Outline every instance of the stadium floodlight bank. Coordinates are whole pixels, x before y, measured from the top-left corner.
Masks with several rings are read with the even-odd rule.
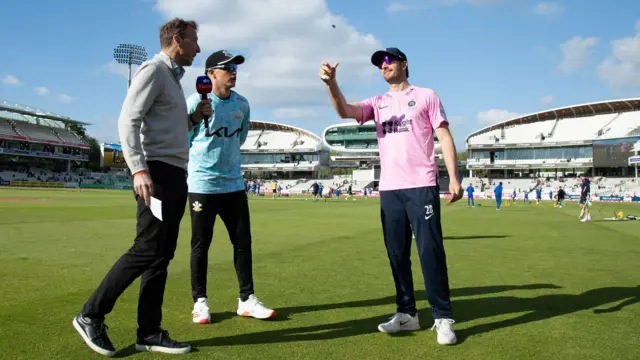
[[[147,58],[147,51],[143,46],[131,44],[119,44],[114,50],[113,56],[116,61],[121,64],[124,64],[128,66],[128,75],[127,90],[131,84],[131,75],[132,65],[141,65]]]

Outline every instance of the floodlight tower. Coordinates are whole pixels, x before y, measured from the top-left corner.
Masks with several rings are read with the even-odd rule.
[[[146,49],[142,46],[131,44],[119,44],[114,50],[114,59],[119,63],[128,65],[128,83],[127,88],[129,88],[131,81],[131,69],[132,65],[140,65],[146,60],[147,56]]]

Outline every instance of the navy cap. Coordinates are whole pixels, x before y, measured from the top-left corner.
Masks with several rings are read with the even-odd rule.
[[[393,47],[391,48],[387,48],[383,50],[379,50],[374,53],[371,58],[371,61],[374,66],[379,67],[382,63],[384,61],[384,57],[387,56],[397,59],[401,61],[407,61],[406,55],[398,48]],[[409,77],[409,71],[407,66],[406,72],[406,76]]]
[[[205,69],[209,69],[213,67],[226,64],[231,62],[238,65],[243,64],[245,60],[244,56],[240,55],[234,55],[230,53],[226,50],[221,50],[216,52],[215,52],[208,57],[205,64]]]

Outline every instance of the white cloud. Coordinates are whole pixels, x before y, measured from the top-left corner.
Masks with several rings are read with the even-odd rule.
[[[24,84],[16,77],[12,75],[6,75],[0,79],[0,81],[4,84],[18,86],[20,86]],[[50,94],[51,92],[49,89],[43,86],[39,86],[34,88],[34,92],[40,96],[44,96]],[[74,98],[66,94],[56,94],[55,97],[58,101],[67,103],[72,102]]]
[[[49,89],[48,89],[45,87],[37,87],[34,89],[37,94],[42,96],[50,93]]]
[[[477,117],[478,123],[482,125],[490,125],[507,120],[521,116],[521,114],[513,112],[503,109],[491,109],[486,111],[477,113]]]
[[[14,85],[18,86],[23,84],[18,78],[12,75],[7,75],[1,78],[2,83],[9,85]],[[55,96],[58,101],[67,103],[73,101],[74,98],[66,94],[56,94]],[[39,95],[44,96],[49,94],[52,92],[48,88],[41,86],[34,88],[35,93]]]
[[[389,13],[401,12],[408,11],[411,9],[408,5],[402,3],[395,2],[391,4],[386,8],[386,12]]]
[[[225,48],[232,52],[245,55],[247,62],[240,66],[236,91],[247,97],[252,106],[261,106],[273,108],[296,108],[312,106],[328,106],[329,102],[325,86],[318,77],[321,61],[340,62],[337,77],[341,85],[348,90],[349,85],[359,85],[373,80],[378,71],[370,62],[370,55],[382,45],[373,35],[358,32],[344,17],[332,14],[327,7],[325,0],[300,0],[296,1],[264,0],[231,1],[225,0],[194,0],[188,7],[180,0],[157,0],[155,9],[167,19],[175,16],[198,21],[200,27],[199,40],[202,52],[196,59],[196,63],[202,64],[211,52]],[[187,96],[194,89],[195,79],[203,73],[203,65],[190,67],[182,81]],[[213,18],[210,14],[225,14]]]
[[[274,110],[272,114],[275,119],[280,120],[296,120],[315,119],[319,118],[320,114],[320,110],[312,108],[279,108]]]
[[[538,3],[533,9],[533,13],[537,15],[546,16],[551,16],[556,15],[564,11],[564,7],[558,3],[550,2],[543,2]]]
[[[16,77],[12,75],[7,75],[3,77],[2,76],[1,80],[3,84],[10,85],[18,86],[22,85],[22,82]]]
[[[612,87],[617,88],[640,86],[640,20],[635,23],[636,32],[635,36],[618,39],[611,42],[612,54],[603,60],[598,67],[598,73],[601,79]]]
[[[58,94],[56,97],[59,101],[64,102],[70,102],[74,100],[74,98],[68,95],[64,94]]]
[[[554,96],[548,95],[547,96],[543,96],[540,100],[540,103],[544,106],[548,106],[552,104],[554,100],[553,97]]]
[[[559,71],[565,73],[570,73],[578,70],[583,67],[589,56],[592,50],[592,48],[598,44],[598,39],[595,37],[583,38],[579,36],[575,36],[564,43],[560,45],[563,59],[558,68]]]
[[[58,101],[67,103],[71,102],[75,99],[74,98],[66,94],[52,94],[50,90],[47,87],[41,86],[34,88],[35,93],[41,96],[45,96],[51,94]]]

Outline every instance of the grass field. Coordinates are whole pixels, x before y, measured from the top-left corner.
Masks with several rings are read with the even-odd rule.
[[[251,198],[256,295],[279,314],[272,322],[236,317],[238,287],[232,264],[231,246],[222,222],[218,221],[210,256],[209,294],[212,302],[213,325],[192,325],[189,266],[190,217],[186,212],[175,258],[170,266],[164,305],[164,327],[178,340],[188,341],[197,348],[183,359],[518,359],[640,359],[640,221],[578,223],[578,205],[573,203],[562,209],[554,209],[550,203],[526,205],[519,203],[498,213],[490,202],[481,202],[483,206],[468,209],[465,202],[444,209],[443,222],[458,343],[455,347],[437,346],[435,332],[428,331],[432,322],[417,258],[414,250],[414,279],[418,293],[422,331],[391,336],[377,332],[376,326],[395,312],[393,283],[381,234],[378,200],[312,202],[288,199]],[[132,243],[135,225],[135,205],[130,191],[0,190],[0,359],[82,359],[101,358],[88,349],[70,323],[111,265]],[[134,351],[138,281],[123,294],[107,321],[110,337],[120,352],[116,356],[138,359],[170,358],[161,354],[138,353]],[[640,215],[640,207],[634,204],[595,204],[594,220],[611,217],[614,210],[623,209],[626,214]]]

